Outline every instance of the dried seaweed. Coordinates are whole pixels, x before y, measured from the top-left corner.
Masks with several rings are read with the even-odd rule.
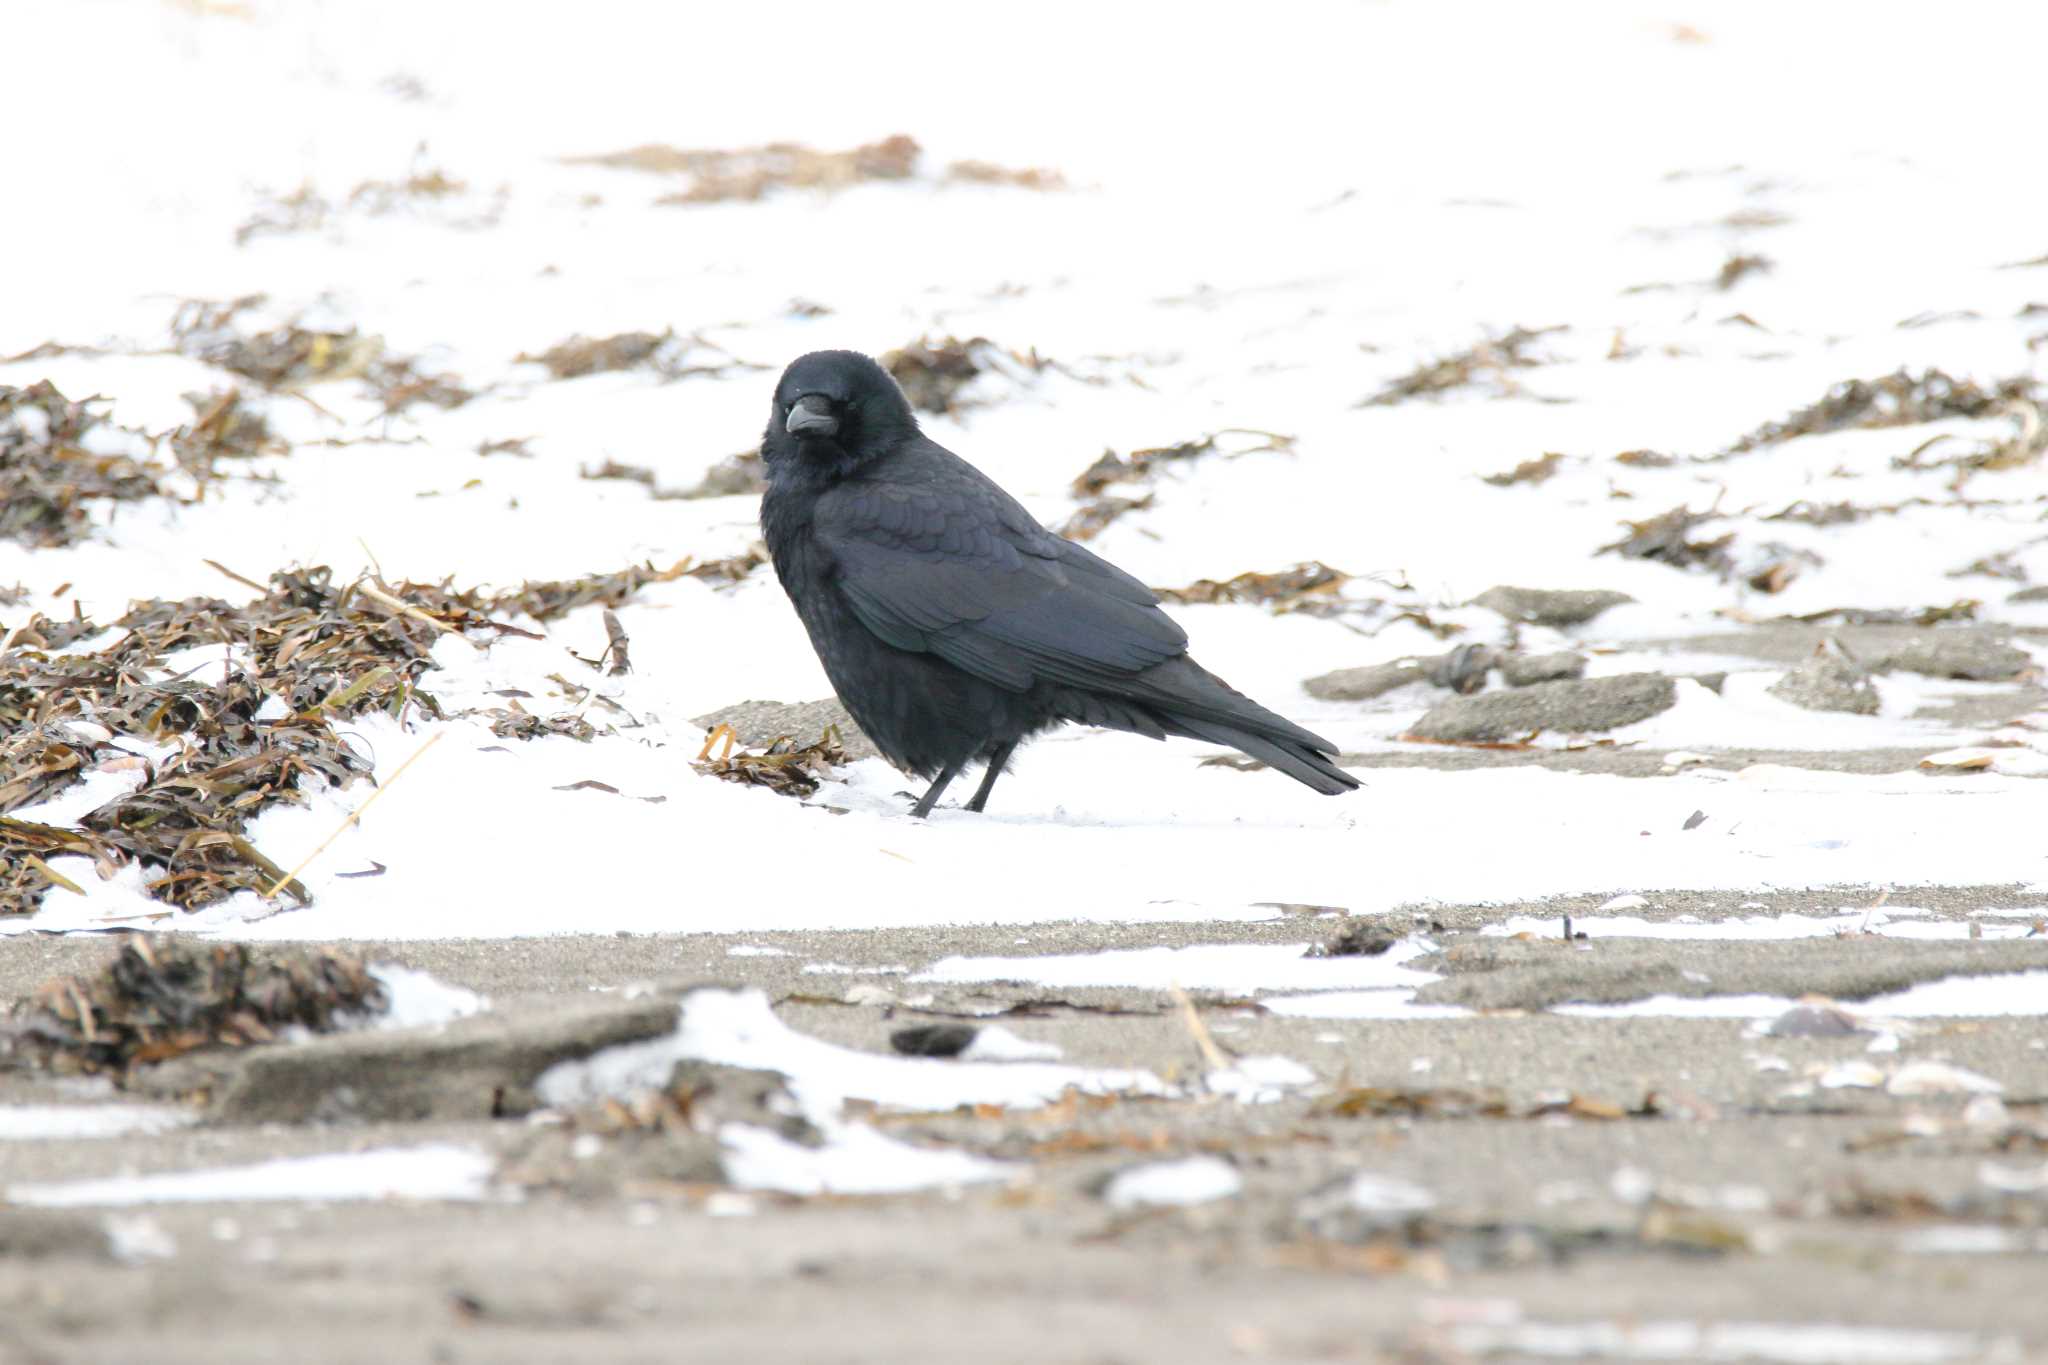
[[[1058,171],[1044,168],[1010,168],[983,161],[970,159],[952,162],[943,177],[948,183],[1003,186],[1039,191],[1056,191],[1067,189],[1067,181]]]
[[[119,641],[91,655],[65,655],[19,637],[0,659],[0,724],[18,734],[0,753],[0,790],[9,793],[9,808],[48,797],[103,763],[142,765],[146,778],[137,788],[84,815],[72,835],[85,843],[62,852],[88,853],[109,869],[133,859],[156,873],[148,893],[175,908],[196,908],[241,890],[266,891],[284,876],[240,832],[251,818],[279,802],[304,802],[306,778],[341,787],[369,771],[334,725],[373,708],[400,713],[416,705],[438,716],[433,698],[417,688],[440,634],[488,625],[480,597],[425,584],[333,586],[328,569],[316,568],[275,574],[270,593],[241,608],[211,598],[139,602],[116,623],[127,631]],[[201,644],[229,644],[234,650],[217,677],[162,676],[165,656]],[[0,831],[0,848],[10,868],[45,851],[50,834],[15,822]],[[170,756],[148,765],[105,740],[100,730],[177,746]],[[0,902],[0,914],[34,911],[48,885],[17,876]]]
[[[803,798],[815,793],[821,780],[830,777],[834,769],[847,762],[836,726],[827,726],[818,741],[798,749],[789,737],[780,738],[764,750],[736,749],[736,736],[731,726],[722,724],[711,730],[693,767],[701,773],[739,784],[764,786],[781,795]],[[715,757],[711,756],[714,747],[722,751]]]
[[[1561,453],[1551,452],[1534,459],[1522,462],[1511,470],[1482,477],[1483,482],[1496,487],[1508,487],[1520,483],[1535,485],[1543,483],[1555,475],[1564,457]]]
[[[1730,256],[1720,269],[1714,283],[1716,289],[1724,292],[1731,289],[1744,278],[1752,274],[1770,273],[1776,266],[1770,258],[1755,254],[1738,253]]]
[[[454,199],[468,192],[469,186],[440,168],[415,169],[397,180],[368,180],[359,184],[339,203],[320,195],[309,181],[287,194],[273,195],[235,229],[234,242],[241,247],[263,235],[288,235],[319,230],[337,215],[350,211],[378,217]],[[464,227],[490,226],[499,220],[506,197],[501,189],[495,204],[478,213],[452,223]]]
[[[510,707],[485,709],[480,713],[491,718],[491,731],[495,736],[526,741],[549,737],[564,737],[588,743],[597,735],[596,727],[579,713],[565,712],[548,717],[535,715],[518,706],[516,699]]]
[[[0,537],[43,548],[72,544],[89,534],[91,519],[87,504],[97,501],[127,502],[163,494],[154,468],[128,455],[93,452],[86,448],[95,430],[106,424],[106,413],[93,410],[90,399],[73,403],[46,380],[21,389],[0,384]]]
[[[684,559],[664,570],[647,563],[611,573],[588,576],[573,580],[529,581],[516,590],[500,594],[490,600],[491,611],[517,611],[541,622],[557,619],[580,607],[596,602],[616,609],[641,588],[651,583],[671,582],[690,572],[690,560]]]
[[[661,333],[629,332],[598,338],[574,336],[538,354],[521,353],[514,358],[517,363],[541,363],[555,379],[569,379],[597,373],[630,369],[651,362],[662,347],[675,339],[672,330]]]
[[[133,860],[151,871],[148,893],[175,909],[200,907],[244,889],[268,893],[285,874],[243,836],[248,820],[279,802],[304,802],[309,779],[344,786],[370,770],[335,725],[374,708],[402,716],[415,707],[438,719],[442,709],[419,685],[444,635],[532,633],[491,619],[489,613],[516,610],[547,620],[592,602],[615,608],[645,584],[691,575],[731,582],[765,562],[758,549],[727,559],[660,570],[644,566],[567,582],[532,583],[499,595],[435,584],[365,580],[338,587],[324,566],[274,574],[264,595],[240,608],[214,598],[139,601],[117,623],[126,633],[115,643],[86,656],[59,652],[100,627],[83,617],[60,623],[38,615],[11,632],[0,666],[0,914],[33,912],[51,887],[69,884],[45,860],[60,855],[86,856],[106,876]],[[78,829],[54,829],[3,814],[45,799],[110,764],[142,768],[141,785],[81,817]],[[576,713],[537,718],[514,706],[484,713],[500,736],[590,738],[596,728]],[[202,670],[166,676],[166,657],[198,645],[227,645],[227,658]],[[124,735],[174,747],[169,756],[149,762],[121,748]],[[610,661],[624,663],[622,630],[611,635]],[[290,880],[283,888],[303,901],[305,888]]]
[[[1255,429],[1225,428],[1175,445],[1134,450],[1124,458],[1108,449],[1072,482],[1075,495],[1089,500],[1059,528],[1059,534],[1074,540],[1089,540],[1127,512],[1151,506],[1153,494],[1131,497],[1107,492],[1111,485],[1122,482],[1147,482],[1158,478],[1167,467],[1221,452],[1227,458],[1267,452],[1292,453],[1295,437]],[[1227,436],[1253,437],[1256,443],[1224,452],[1221,442]]]
[[[913,138],[900,134],[842,151],[821,151],[797,143],[778,143],[729,150],[683,149],[661,144],[647,144],[608,154],[566,158],[568,164],[594,165],[690,178],[689,188],[660,198],[657,203],[684,206],[758,201],[774,190],[801,188],[833,193],[863,183],[908,180],[917,177],[922,150]],[[1066,182],[1058,172],[1042,168],[1009,168],[977,160],[953,161],[943,173],[926,181],[943,185],[1005,186],[1036,191],[1064,190]]]
[[[241,460],[288,452],[289,446],[271,434],[266,416],[248,406],[238,387],[206,394],[188,394],[185,399],[194,409],[194,420],[171,431],[168,443],[179,465],[203,484],[218,476],[218,462],[224,459]]]
[[[1408,374],[1392,381],[1377,393],[1359,401],[1358,407],[1387,406],[1417,397],[1432,397],[1486,381],[1491,383],[1496,397],[1516,396],[1524,392],[1511,376],[1514,370],[1532,368],[1547,362],[1530,354],[1530,346],[1541,337],[1568,330],[1565,324],[1533,329],[1516,326],[1501,337],[1484,339],[1470,348],[1424,364]]]
[[[797,143],[776,143],[732,150],[682,149],[660,144],[647,144],[613,153],[565,158],[567,164],[600,166],[690,177],[689,188],[657,199],[660,204],[691,205],[757,201],[773,189],[796,188],[837,191],[865,182],[903,180],[913,176],[921,150],[913,139],[901,134],[838,152],[822,152]]]
[[[185,300],[177,309],[170,328],[177,353],[226,369],[267,390],[293,392],[317,383],[362,380],[390,413],[400,412],[413,403],[423,401],[444,409],[458,408],[476,395],[451,374],[422,372],[415,359],[388,352],[382,338],[357,331],[307,328],[291,322],[260,332],[245,331],[237,324],[241,314],[264,304],[264,295],[251,295],[227,301]]]
[[[1625,522],[1631,532],[1621,540],[1601,547],[1596,553],[1616,553],[1626,558],[1651,560],[1681,569],[1703,567],[1723,575],[1732,571],[1734,563],[1728,549],[1734,539],[1733,533],[1709,540],[1693,540],[1690,533],[1699,525],[1718,519],[1719,514],[1712,512],[1695,513],[1682,505],[1658,516],[1641,522]]]
[[[1967,380],[1958,380],[1935,368],[1914,375],[1904,370],[1873,380],[1852,379],[1834,386],[1817,402],[1781,420],[1765,423],[1727,448],[1726,455],[1742,454],[1799,437],[1850,429],[1867,430],[1928,423],[1949,418],[1980,418],[1995,415],[2011,404],[2037,402],[2039,385],[2028,375],[2002,380],[1987,389]]]
[[[1203,579],[1182,588],[1154,588],[1161,599],[1183,605],[1249,602],[1267,606],[1277,614],[1300,609],[1308,597],[1327,601],[1336,596],[1352,576],[1318,561],[1309,561],[1275,573],[1244,572],[1226,581]]]
[[[1147,493],[1140,497],[1134,498],[1111,495],[1098,496],[1078,510],[1057,528],[1058,534],[1070,540],[1085,541],[1092,539],[1125,513],[1150,507],[1154,499],[1153,494]]]
[[[697,484],[685,490],[657,495],[685,499],[759,494],[765,490],[766,482],[759,450],[753,449],[732,455],[710,467]]]
[[[1077,496],[1091,496],[1118,482],[1147,481],[1157,478],[1167,466],[1219,453],[1221,438],[1236,435],[1256,438],[1255,444],[1226,452],[1228,458],[1265,452],[1293,453],[1295,437],[1255,429],[1225,428],[1174,445],[1134,450],[1126,457],[1118,457],[1113,450],[1107,450],[1073,482],[1073,488]]]
[[[964,340],[949,336],[937,342],[927,336],[880,356],[880,363],[898,383],[915,409],[939,415],[956,412],[961,406],[959,392],[983,372],[1037,373],[1051,364],[1034,351],[1023,353],[1005,350],[983,336]]]
[[[123,944],[106,967],[92,975],[52,978],[13,1008],[3,1030],[10,1053],[40,1068],[64,1074],[106,1074],[119,1082],[135,1069],[206,1047],[239,1047],[272,1042],[290,1030],[332,1031],[357,1016],[379,1013],[389,1006],[385,990],[360,956],[335,948],[273,948],[138,935]]]

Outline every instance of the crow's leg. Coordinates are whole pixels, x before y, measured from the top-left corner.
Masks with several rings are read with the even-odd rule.
[[[985,775],[976,793],[965,808],[974,812],[982,812],[995,783],[1017,745],[1017,741],[1013,740],[998,747],[989,758]]]
[[[917,802],[911,812],[913,818],[923,819],[927,818],[946,788],[964,766],[966,760],[962,758],[946,766],[939,774],[925,794]]]

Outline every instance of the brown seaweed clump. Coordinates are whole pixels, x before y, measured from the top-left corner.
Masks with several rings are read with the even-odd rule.
[[[763,786],[776,793],[801,799],[814,793],[822,780],[847,761],[836,726],[827,726],[817,742],[798,748],[790,737],[781,737],[760,752],[736,747],[736,734],[730,725],[720,724],[709,733],[694,765],[697,772],[744,785]],[[714,759],[711,752],[722,745],[721,752]]]
[[[136,935],[124,943],[106,967],[90,975],[51,978],[13,1007],[1,1033],[10,1055],[35,1067],[64,1074],[106,1074],[118,1082],[134,1069],[207,1047],[238,1047],[274,1042],[294,1028],[326,1033],[345,1025],[351,1016],[378,1014],[388,1007],[387,993],[360,956],[332,947],[280,948],[196,941],[181,937]]]
[[[21,389],[0,384],[0,537],[40,548],[67,546],[85,538],[91,529],[90,503],[130,502],[164,494],[154,467],[127,455],[94,453],[87,448],[89,434],[106,422],[105,413],[94,411],[89,400],[73,402],[45,380]]]

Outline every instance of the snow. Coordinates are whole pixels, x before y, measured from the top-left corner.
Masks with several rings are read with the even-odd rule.
[[[1955,976],[1917,984],[1902,991],[1853,1002],[1854,1013],[1870,1018],[1962,1017],[1966,1018],[2040,1014],[2048,997],[2048,969],[2021,972]],[[1619,1018],[1650,1016],[1675,1017],[1722,1017],[1767,1019],[1794,1007],[1795,1002],[1787,998],[1752,994],[1695,997],[1653,996],[1619,1004],[1567,1004],[1554,1007],[1555,1012],[1590,1017]]]
[[[104,1103],[91,1105],[33,1104],[10,1104],[0,1107],[0,1141],[96,1138],[167,1132],[197,1122],[197,1112],[164,1106],[127,1103]]]
[[[1116,1173],[1104,1188],[1103,1198],[1113,1209],[1124,1210],[1160,1207],[1184,1207],[1232,1197],[1241,1191],[1243,1181],[1235,1166],[1218,1157],[1203,1155],[1130,1167]]]
[[[1817,1365],[1852,1360],[1867,1365],[1939,1365],[1943,1362],[2005,1357],[1977,1334],[1828,1323],[1716,1322],[1632,1319],[1604,1321],[1454,1325],[1445,1332],[1454,1350],[1477,1357],[1500,1355],[1539,1359],[1712,1362],[1749,1362],[1753,1365]]]
[[[761,990],[692,990],[682,1001],[677,1032],[665,1038],[610,1048],[578,1061],[559,1063],[541,1075],[534,1089],[546,1104],[561,1107],[663,1086],[676,1062],[687,1059],[780,1072],[808,1118],[822,1126],[835,1123],[846,1100],[853,1098],[908,1111],[944,1111],[963,1105],[1034,1107],[1054,1101],[1071,1088],[1090,1094],[1167,1094],[1167,1085],[1149,1071],[1088,1068],[1030,1060],[976,1061],[889,1056],[840,1047],[796,1032],[775,1016]]]
[[[830,1194],[892,1194],[937,1187],[951,1187],[1011,1178],[1019,1168],[953,1149],[921,1149],[883,1135],[867,1125],[848,1124],[832,1132],[822,1146],[810,1148],[753,1125],[727,1123],[718,1130],[725,1177],[736,1187],[805,1195]]]
[[[392,1029],[436,1026],[483,1012],[489,1008],[488,1000],[475,992],[442,981],[427,972],[387,963],[376,963],[369,968],[370,975],[384,986],[388,1000],[387,1010],[369,1019],[370,1027]]]
[[[1057,1045],[1026,1039],[999,1025],[984,1025],[977,1029],[974,1039],[960,1055],[963,1060],[976,1061],[1057,1061],[1065,1054]]]
[[[61,1208],[199,1202],[419,1200],[479,1200],[486,1197],[495,1159],[478,1148],[453,1144],[431,1144],[408,1148],[381,1148],[358,1152],[279,1159],[250,1165],[149,1175],[128,1175],[76,1181],[12,1184],[0,1189],[0,1200],[17,1205]]]

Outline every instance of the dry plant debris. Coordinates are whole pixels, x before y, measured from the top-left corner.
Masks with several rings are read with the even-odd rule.
[[[1406,375],[1394,380],[1377,393],[1360,401],[1356,406],[1387,406],[1417,397],[1436,396],[1486,381],[1492,383],[1496,397],[1517,396],[1524,392],[1511,373],[1547,363],[1529,352],[1532,344],[1541,337],[1569,330],[1563,325],[1532,329],[1516,326],[1500,337],[1486,339],[1467,349],[1424,364]]]
[[[738,359],[698,334],[680,336],[671,328],[659,333],[636,331],[595,338],[576,335],[541,352],[517,354],[515,363],[539,363],[558,381],[602,373],[647,369],[666,382],[701,375],[712,375],[759,370],[764,367]],[[692,360],[700,352],[710,352],[708,359]]]
[[[33,913],[51,887],[77,889],[47,861],[59,855],[85,855],[104,876],[134,860],[154,874],[146,890],[173,910],[197,908],[242,890],[269,891],[285,874],[241,833],[251,818],[278,802],[304,802],[309,775],[339,788],[370,771],[336,726],[371,709],[443,718],[442,708],[419,684],[443,635],[533,634],[490,618],[515,609],[545,621],[592,602],[615,608],[644,585],[689,575],[730,582],[765,562],[756,550],[729,559],[657,569],[647,565],[566,582],[531,583],[499,595],[442,584],[360,582],[338,587],[324,566],[274,574],[265,595],[239,608],[215,598],[138,602],[115,623],[127,634],[91,655],[63,652],[102,627],[84,618],[56,622],[39,614],[10,631],[0,666],[0,914]],[[141,785],[82,816],[76,829],[47,826],[6,814],[56,795],[98,768],[139,769]],[[515,706],[484,711],[501,737],[592,736],[595,728],[579,714],[536,717]],[[227,660],[166,676],[170,655],[200,645],[229,645]],[[122,747],[123,738],[172,747],[169,755],[151,760]],[[286,880],[284,889],[304,902],[304,887]]]
[[[1564,457],[1561,453],[1551,452],[1534,459],[1521,462],[1511,470],[1491,475],[1482,476],[1483,482],[1496,487],[1508,487],[1519,483],[1538,484],[1545,482],[1555,474]]]
[[[1731,445],[1725,454],[1741,454],[1803,436],[1853,429],[1878,429],[1927,423],[1950,418],[1983,418],[2037,403],[2038,385],[2029,375],[2000,380],[1988,389],[1931,368],[1915,376],[1904,370],[1873,380],[1852,379],[1834,386],[1819,401],[1778,421],[1767,422]]]
[[[251,295],[227,301],[186,300],[178,307],[171,324],[174,349],[180,354],[223,368],[269,391],[294,392],[313,384],[355,379],[364,382],[389,413],[398,413],[418,401],[445,409],[458,408],[476,395],[453,375],[421,371],[415,359],[389,353],[382,338],[355,330],[311,329],[290,322],[259,333],[242,330],[240,315],[265,303],[264,295]]]
[[[241,247],[261,236],[318,231],[338,215],[350,211],[377,217],[439,205],[465,195],[471,187],[437,167],[413,170],[398,180],[365,180],[338,202],[321,195],[309,181],[287,194],[270,194],[252,215],[235,228],[234,243]],[[467,217],[450,218],[437,209],[433,213],[451,226],[467,228],[493,226],[502,214],[506,196],[502,189],[494,202]]]
[[[126,502],[163,494],[152,467],[124,454],[95,454],[85,448],[95,430],[106,424],[106,415],[89,406],[95,400],[71,401],[47,381],[21,388],[0,385],[0,537],[43,548],[72,544],[86,537],[92,524],[87,504],[96,501]]]
[[[1696,527],[1718,518],[1720,514],[1712,512],[1693,512],[1681,505],[1653,518],[1639,522],[1626,522],[1630,533],[1620,540],[1600,548],[1596,553],[1614,553],[1626,558],[1653,560],[1682,570],[1701,566],[1724,576],[1733,569],[1733,560],[1728,550],[1734,539],[1733,533],[1709,540],[1694,540],[1690,535]]]
[[[915,409],[940,416],[958,411],[960,391],[980,374],[991,371],[1039,373],[1051,364],[1033,351],[1026,353],[1005,350],[983,336],[965,340],[949,337],[936,341],[927,336],[880,356],[880,363],[898,383]]]
[[[1776,266],[1770,258],[1755,254],[1738,253],[1729,257],[1721,267],[1715,280],[1715,287],[1721,291],[1728,291],[1743,279],[1752,274],[1770,273]]]
[[[778,794],[802,799],[814,793],[822,780],[847,761],[836,726],[828,726],[816,742],[798,749],[790,737],[780,738],[763,750],[736,749],[736,736],[731,726],[722,724],[710,731],[693,767],[700,773],[744,785],[764,786]]]
[[[202,485],[219,476],[218,463],[222,459],[237,460],[287,453],[290,447],[271,433],[266,416],[248,406],[239,388],[231,387],[225,390],[184,396],[194,410],[194,419],[169,433],[168,440],[175,459]]]
[[[687,557],[662,570],[648,562],[611,573],[590,575],[572,580],[529,581],[519,588],[480,600],[489,612],[518,611],[537,621],[550,621],[593,602],[615,609],[648,584],[671,582],[686,576],[713,582],[736,583],[768,561],[763,550],[758,546],[731,557],[698,563]]]
[[[1226,581],[1203,579],[1181,588],[1153,588],[1162,600],[1185,605],[1248,602],[1267,606],[1277,614],[1300,609],[1306,599],[1333,600],[1352,575],[1317,561],[1309,561],[1275,573],[1244,572]]]
[[[1125,513],[1150,506],[1154,496],[1149,493],[1133,498],[1109,492],[1111,485],[1124,482],[1149,482],[1158,478],[1167,467],[1221,453],[1227,458],[1267,452],[1292,453],[1296,438],[1258,429],[1226,428],[1169,446],[1134,450],[1123,458],[1108,449],[1073,481],[1075,496],[1089,500],[1058,529],[1058,533],[1073,540],[1089,540]],[[1252,438],[1252,444],[1224,451],[1221,439],[1231,436]]]
[[[105,1074],[119,1083],[133,1069],[206,1047],[239,1047],[276,1041],[287,1030],[331,1031],[346,1024],[350,1017],[380,1013],[388,1007],[387,994],[361,957],[333,947],[281,948],[187,940],[183,937],[136,935],[124,943],[106,966],[92,975],[52,978],[13,1007],[0,1033],[11,1056],[59,1074]]]
[[[841,151],[820,151],[798,143],[778,143],[728,150],[678,148],[661,144],[647,144],[608,154],[566,158],[568,164],[594,165],[689,177],[689,187],[658,199],[658,203],[688,206],[757,201],[775,189],[804,189],[835,192],[863,183],[917,179],[923,151],[913,138],[899,134]],[[1012,187],[1041,191],[1064,189],[1065,181],[1057,172],[1041,168],[1014,169],[966,159],[952,163],[933,183]]]

